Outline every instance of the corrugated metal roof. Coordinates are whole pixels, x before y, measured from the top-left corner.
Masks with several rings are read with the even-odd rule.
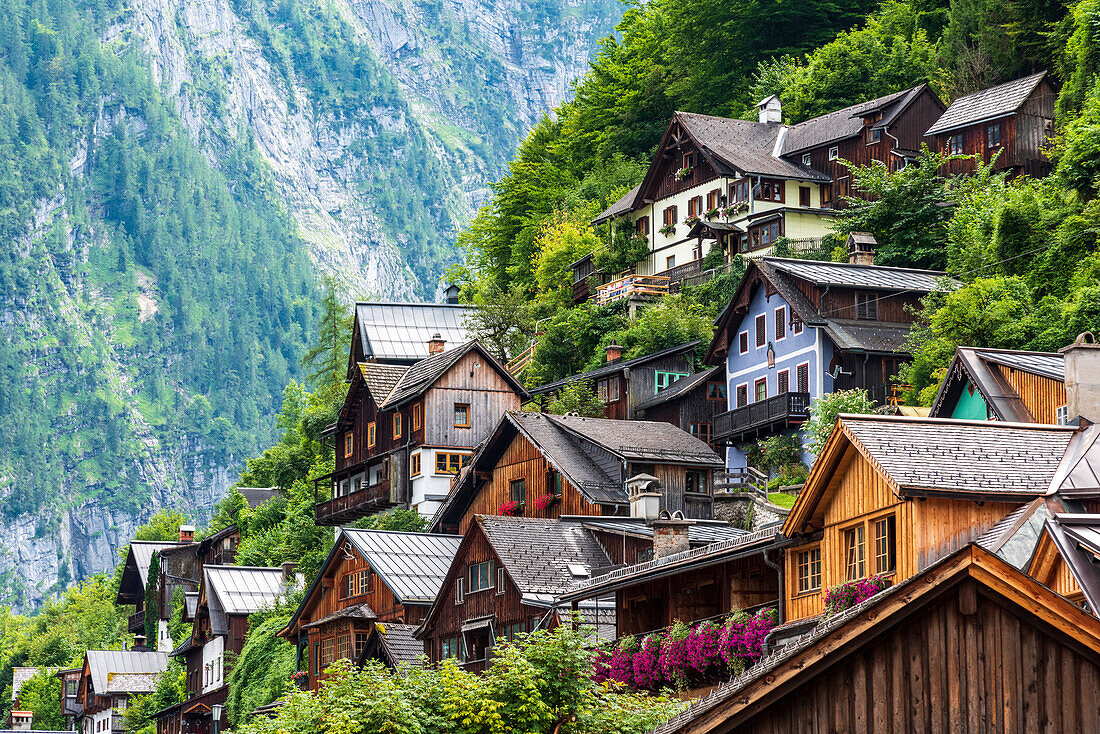
[[[769,257],[763,260],[784,272],[817,284],[873,290],[904,290],[916,292],[932,292],[946,276],[946,272],[881,266]]]
[[[146,587],[148,583],[148,573],[153,554],[162,550],[190,544],[177,542],[141,541],[132,541],[130,545],[130,551],[133,555],[142,587]]]
[[[210,615],[211,629],[216,634],[226,634],[228,629],[225,615],[245,615],[254,613],[264,607],[272,605],[287,590],[283,578],[282,568],[205,565],[203,569],[207,603]]]
[[[462,540],[461,536],[342,528],[341,532],[369,562],[372,569],[390,589],[400,603],[431,603],[435,599]]]
[[[840,418],[844,427],[899,486],[907,491],[1026,496],[1035,497],[1045,493],[1073,436],[1072,429],[1056,426],[1007,423],[996,421],[974,421],[845,415]]]
[[[471,338],[464,324],[465,318],[472,309],[461,305],[426,303],[387,303],[369,302],[356,304],[356,313],[364,355],[367,360],[410,362],[428,357],[428,342],[437,332],[445,341],[445,348],[450,348],[466,342]]]
[[[145,651],[105,651],[87,650],[86,655],[91,679],[95,692],[108,692],[109,675],[122,673],[161,673],[167,668],[168,656],[165,652]]]
[[[1064,355],[1057,353],[1050,353],[1007,350],[973,350],[980,358],[1014,369],[1060,381],[1065,381]]]
[[[933,135],[1012,114],[1022,105],[1046,75],[1044,71],[967,95],[956,99],[924,135]]]

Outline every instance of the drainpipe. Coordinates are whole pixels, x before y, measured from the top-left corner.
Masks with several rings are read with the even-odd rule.
[[[764,549],[763,554],[763,559],[766,565],[776,570],[778,575],[778,583],[779,593],[778,602],[779,624],[785,623],[784,595],[784,572],[781,565],[771,560],[769,556],[768,549]],[[765,657],[769,654],[770,648],[773,642],[774,630],[766,635],[762,643],[762,656]]]

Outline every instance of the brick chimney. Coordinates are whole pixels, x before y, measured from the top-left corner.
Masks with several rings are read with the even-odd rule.
[[[1091,332],[1084,332],[1077,337],[1074,343],[1059,350],[1064,355],[1065,371],[1065,383],[1067,400],[1066,415],[1069,423],[1075,423],[1082,418],[1091,423],[1100,423],[1100,346]]]
[[[445,341],[439,332],[433,334],[431,338],[427,343],[429,356],[443,352],[445,347]]]
[[[296,562],[285,562],[281,564],[282,574],[282,581],[286,584],[293,584],[296,580],[295,572],[296,572]]]
[[[194,536],[195,530],[194,526],[188,525],[181,525],[179,528],[179,542],[188,543],[194,542]]]
[[[622,346],[616,344],[612,344],[605,347],[606,359],[606,363],[609,364],[620,360],[622,356],[623,348]]]
[[[678,511],[669,516],[668,511],[662,511],[659,517],[650,523],[654,533],[653,540],[654,558],[662,558],[690,549],[688,530],[695,522],[684,518],[683,513]]]
[[[873,234],[865,232],[854,232],[849,234],[847,242],[850,264],[867,265],[874,265],[875,249],[877,245],[877,241]]]

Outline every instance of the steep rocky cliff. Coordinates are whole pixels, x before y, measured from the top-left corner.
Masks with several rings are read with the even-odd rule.
[[[16,19],[16,33],[0,34],[0,169],[16,171],[0,183],[0,397],[0,601],[27,612],[74,580],[111,568],[135,529],[160,508],[181,507],[200,522],[236,478],[243,459],[271,441],[281,392],[312,335],[317,312],[316,273],[336,273],[348,298],[433,298],[446,265],[455,262],[454,235],[484,200],[525,129],[565,97],[599,37],[607,34],[620,12],[616,0],[450,2],[259,0],[59,0],[48,8],[25,0],[0,0],[0,11]]]

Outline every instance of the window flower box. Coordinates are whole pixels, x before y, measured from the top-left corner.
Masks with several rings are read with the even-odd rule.
[[[675,172],[674,176],[677,181],[681,181],[686,179],[692,176],[693,172],[693,167],[688,166],[680,169]]]
[[[712,221],[718,218],[720,212],[717,207],[714,207],[705,212],[704,217],[707,221]]]
[[[522,516],[523,512],[523,503],[516,501],[509,501],[504,503],[497,508],[497,514],[503,516],[515,517],[516,516]]]
[[[727,218],[746,212],[749,207],[747,202],[737,202],[721,209],[722,215]]]
[[[698,215],[690,215],[685,218],[684,222],[687,226],[691,227],[698,223],[702,221]]]
[[[533,506],[536,510],[543,511],[557,504],[560,500],[560,496],[555,494],[548,493],[535,498],[533,502]]]
[[[660,228],[659,232],[667,237],[675,233],[677,227],[673,224],[668,224]]]

